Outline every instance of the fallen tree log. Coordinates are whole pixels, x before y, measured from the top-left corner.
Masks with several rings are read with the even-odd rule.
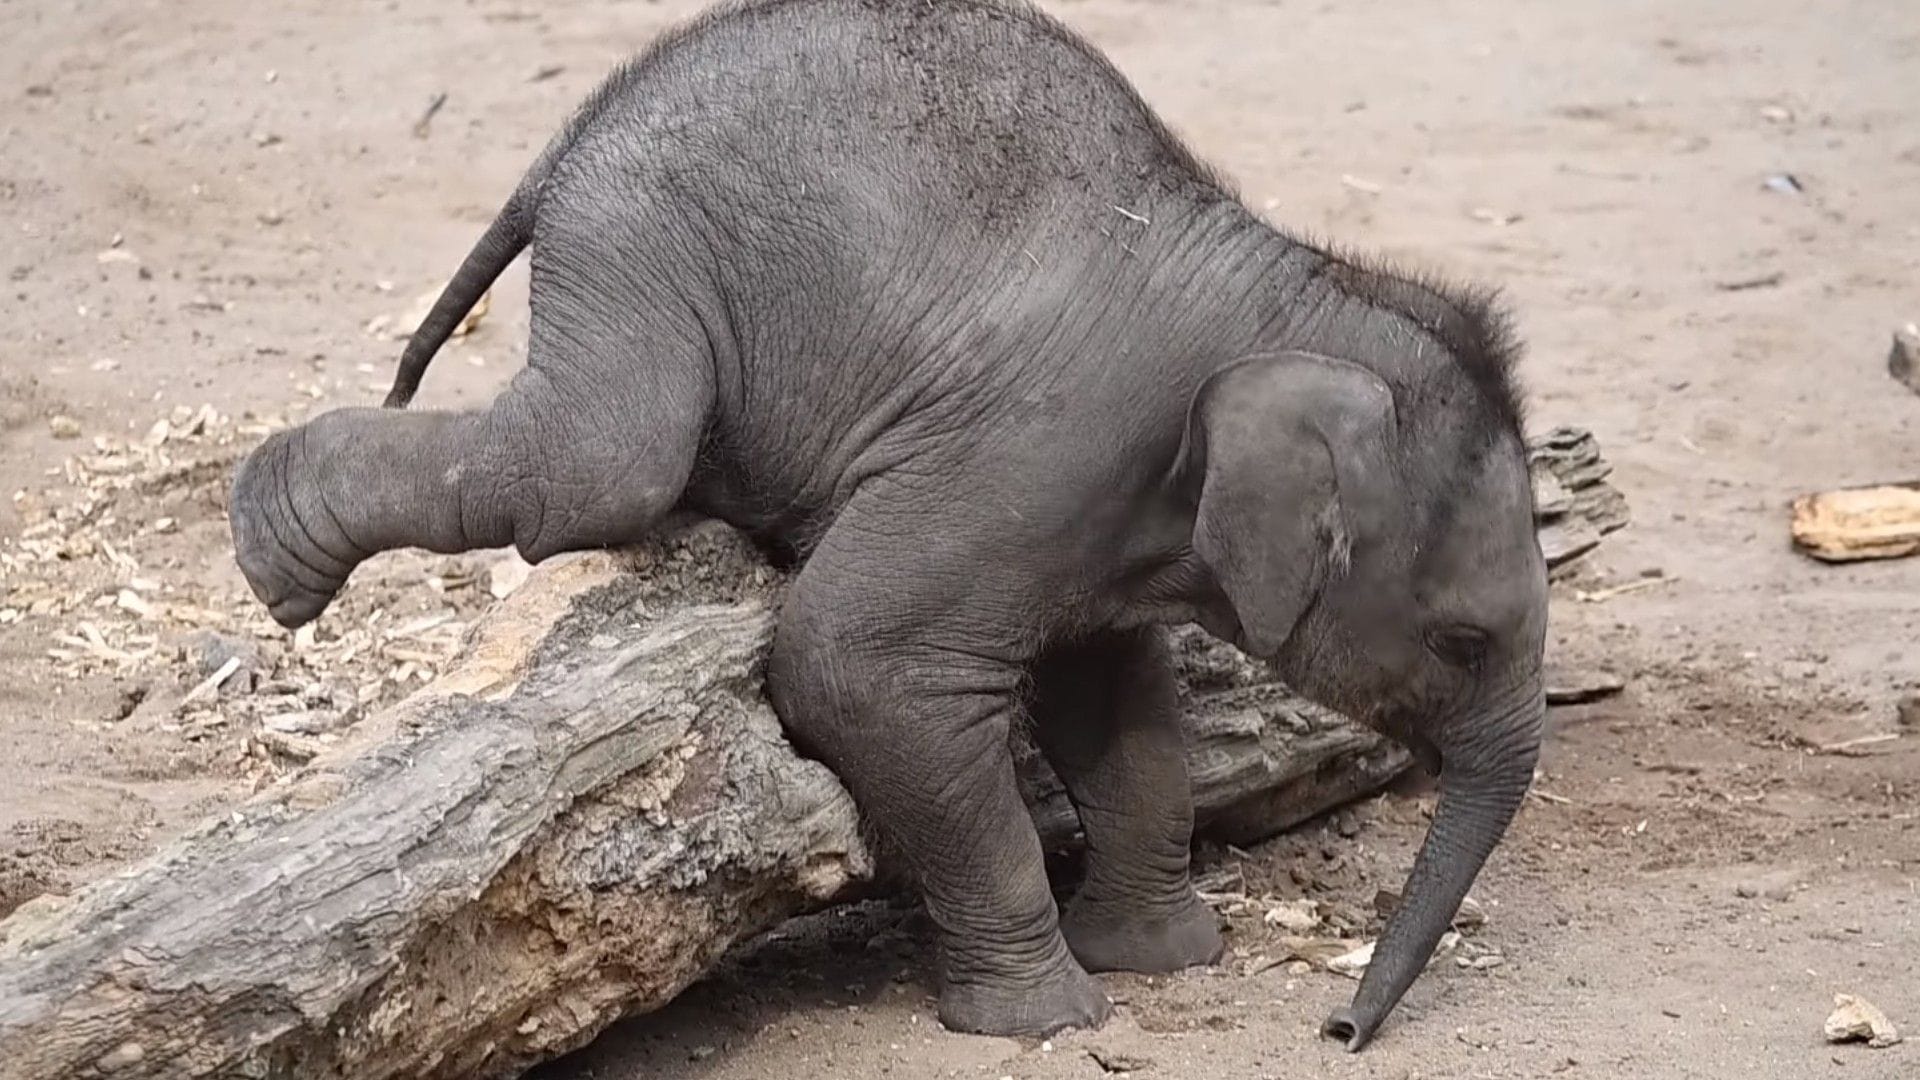
[[[779,581],[732,533],[707,525],[634,552],[588,554],[547,566],[478,625],[460,655],[430,688],[354,728],[354,737],[292,778],[178,840],[152,859],[65,900],[34,900],[0,925],[0,1077],[10,1080],[104,1077],[501,1077],[580,1045],[620,1016],[659,1007],[706,971],[730,945],[792,916],[890,887],[885,864],[865,843],[851,799],[826,769],[793,753],[762,697],[757,673],[773,627]],[[1409,765],[1405,752],[1334,714],[1298,699],[1240,654],[1185,628],[1175,638],[1187,708],[1189,761],[1203,835],[1234,842],[1255,841],[1381,786]],[[1625,520],[1589,438],[1560,432],[1536,444],[1542,528],[1578,531],[1576,547]],[[1077,822],[1059,786],[1033,753],[1020,755],[1035,820],[1050,847],[1071,845]]]

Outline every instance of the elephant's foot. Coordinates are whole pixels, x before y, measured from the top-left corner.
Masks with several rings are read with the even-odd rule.
[[[950,974],[943,987],[938,1006],[939,1020],[951,1031],[986,1035],[1044,1037],[1068,1028],[1090,1030],[1099,1027],[1112,1014],[1112,1005],[1097,981],[1069,957],[1062,957],[1062,962],[1049,967],[1045,974],[1030,978],[989,977],[969,974]]]
[[[297,627],[313,620],[327,607],[358,563],[369,554],[339,526],[344,509],[329,506],[313,474],[314,460],[306,453],[307,431],[298,429],[273,435],[241,463],[230,499],[229,514],[237,560],[252,590],[282,626]]]
[[[1074,955],[1088,971],[1123,971],[1143,973],[1167,973],[1216,962],[1225,949],[1216,914],[1189,891],[1185,898],[1171,904],[1155,906],[1084,898],[1071,903],[1062,919],[1061,931]]]

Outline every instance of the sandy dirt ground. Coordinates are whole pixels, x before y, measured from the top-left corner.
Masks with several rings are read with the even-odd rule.
[[[1255,850],[1203,853],[1233,927],[1230,963],[1169,979],[1111,978],[1122,1012],[1107,1029],[1038,1043],[950,1036],[932,1022],[927,937],[912,909],[878,906],[810,919],[744,951],[665,1013],[629,1021],[543,1077],[646,1077],[1383,1077],[1920,1077],[1920,1039],[1887,1049],[1826,1045],[1819,1032],[1835,992],[1859,993],[1920,1034],[1920,731],[1899,725],[1895,703],[1920,685],[1920,559],[1831,568],[1803,559],[1786,542],[1786,503],[1804,490],[1920,476],[1920,400],[1885,375],[1889,332],[1920,312],[1920,16],[1901,0],[1566,3],[1062,0],[1049,6],[1113,55],[1163,114],[1277,223],[1508,289],[1528,341],[1535,428],[1574,422],[1597,431],[1636,517],[1554,595],[1554,657],[1623,676],[1623,695],[1555,713],[1539,791],[1475,891],[1488,920],[1428,973],[1369,1052],[1350,1057],[1312,1033],[1351,982],[1255,962],[1274,951],[1266,906],[1303,897],[1363,922],[1378,888],[1397,888],[1421,829],[1422,792],[1397,791]],[[68,0],[0,6],[0,522],[0,913],[140,856],[202,814],[292,767],[336,726],[422,682],[481,605],[494,557],[386,556],[361,575],[332,625],[294,642],[252,608],[232,564],[223,515],[225,468],[265,427],[336,405],[376,402],[399,349],[389,330],[450,272],[546,137],[609,65],[694,8],[689,2],[468,0]],[[424,402],[479,404],[519,365],[527,320],[523,267],[497,287],[489,315],[434,368]],[[179,698],[239,644],[241,673],[194,702]],[[298,708],[306,725],[268,731],[261,718]]]

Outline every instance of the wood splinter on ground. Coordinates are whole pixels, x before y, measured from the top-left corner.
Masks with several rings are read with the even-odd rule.
[[[1804,552],[1822,561],[1839,562],[1905,557],[1920,552],[1920,481],[1844,489],[1802,496],[1792,504],[1792,533],[1795,544]]]
[[[505,1077],[581,1045],[623,1015],[657,1009],[713,967],[729,946],[800,914],[897,887],[890,860],[869,848],[850,798],[827,769],[794,753],[763,696],[758,676],[775,621],[780,582],[735,533],[707,524],[634,551],[585,555],[545,565],[485,615],[437,681],[313,751],[308,767],[178,839],[151,859],[66,898],[40,897],[0,924],[0,1080],[316,1077],[363,1080]],[[1402,748],[1292,694],[1261,665],[1188,627],[1174,632],[1199,830],[1213,840],[1249,844],[1383,786],[1410,765]],[[1626,518],[1588,435],[1562,430],[1534,444],[1536,470],[1558,494],[1537,513],[1558,567]],[[1017,754],[1036,825],[1050,848],[1072,846],[1078,823],[1060,785],[1028,747]]]

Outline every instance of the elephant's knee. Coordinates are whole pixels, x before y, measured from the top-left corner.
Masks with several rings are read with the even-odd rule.
[[[469,504],[469,513],[505,518],[510,541],[527,561],[536,563],[564,552],[638,542],[677,505],[691,469],[691,451],[675,445],[636,449],[631,441],[615,437],[578,418],[545,416],[520,396],[511,394],[496,403],[487,418],[484,455],[470,479],[479,496]]]
[[[609,487],[586,481],[570,481],[562,475],[542,475],[516,487],[513,533],[514,545],[524,559],[533,564],[566,552],[634,543],[644,539],[655,525],[673,509],[679,498],[679,489],[643,483],[616,484]]]
[[[784,613],[769,656],[767,679],[769,697],[789,734],[803,751],[835,768],[846,759],[848,747],[858,738],[861,714],[867,710],[873,696],[870,664],[858,654],[837,647],[830,629],[823,621],[794,610],[802,605],[793,605]]]

